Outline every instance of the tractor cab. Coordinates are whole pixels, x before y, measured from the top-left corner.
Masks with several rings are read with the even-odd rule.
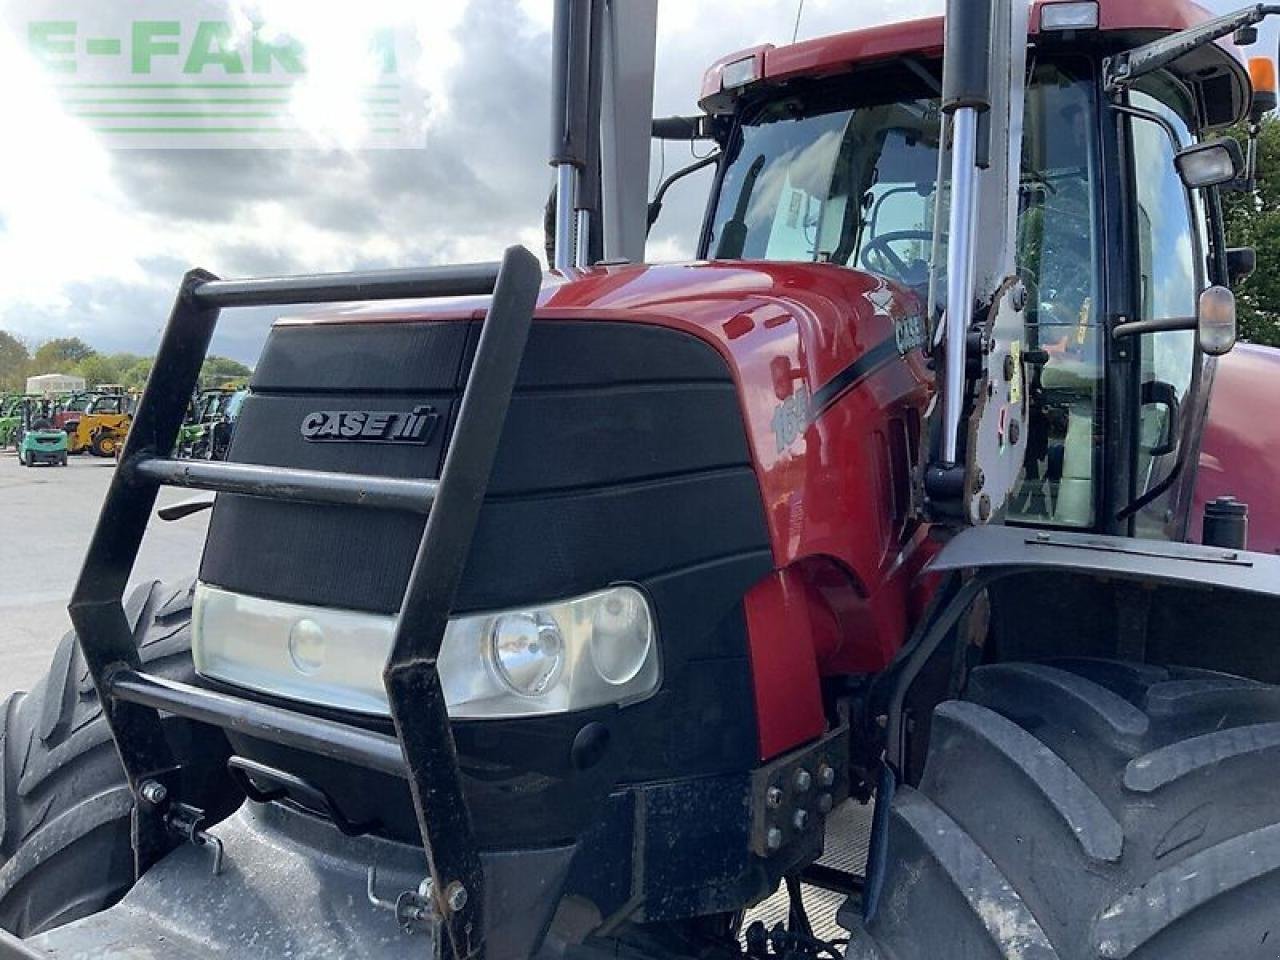
[[[1185,536],[1198,421],[1202,421],[1213,356],[1232,345],[1194,328],[1230,313],[1228,287],[1249,252],[1226,249],[1220,194],[1244,186],[1248,175],[1235,140],[1218,140],[1221,131],[1251,113],[1250,76],[1235,47],[1205,38],[1171,54],[1161,66],[1130,77],[1126,52],[1179,30],[1204,27],[1204,12],[1186,2],[1150,7],[1107,0],[1097,2],[1037,4],[1030,13],[1016,198],[1012,202],[1014,266],[1024,305],[1015,354],[997,374],[1012,384],[1011,405],[1026,401],[1025,421],[998,425],[997,456],[1022,461],[1005,506],[1010,522],[1175,539]],[[943,89],[941,18],[847,33],[779,48],[763,46],[724,57],[705,74],[697,130],[718,143],[721,158],[698,252],[708,259],[822,263],[873,273],[928,304],[928,336],[935,344],[948,303],[948,216],[953,190]],[[924,330],[911,345],[929,349]]]

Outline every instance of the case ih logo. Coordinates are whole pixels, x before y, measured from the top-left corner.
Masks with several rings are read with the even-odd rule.
[[[304,439],[311,442],[369,442],[423,444],[429,443],[440,417],[432,406],[423,405],[414,408],[411,412],[365,411],[318,411],[308,414],[301,422],[301,434]]]

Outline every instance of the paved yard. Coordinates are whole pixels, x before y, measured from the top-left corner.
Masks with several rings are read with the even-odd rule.
[[[115,462],[86,455],[71,458],[67,468],[20,467],[12,450],[0,451],[0,701],[15,689],[27,689],[44,673],[58,637],[71,628],[65,609],[114,468]],[[174,579],[194,572],[200,557],[208,516],[205,512],[171,524],[152,519],[133,580]],[[193,491],[162,489],[161,504],[190,499]]]

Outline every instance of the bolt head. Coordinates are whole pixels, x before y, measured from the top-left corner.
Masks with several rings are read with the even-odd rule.
[[[812,783],[812,776],[806,769],[802,768],[796,771],[793,780],[793,785],[796,790],[803,793],[809,789]]]
[[[466,905],[468,901],[468,893],[465,887],[459,881],[453,881],[446,890],[446,902],[451,912],[455,913],[461,911]]]
[[[833,806],[833,796],[828,793],[824,793],[819,796],[817,803],[818,808],[821,813],[826,814],[832,810]]]
[[[140,788],[140,794],[143,800],[153,805],[161,805],[167,798],[167,789],[163,784],[157,781],[145,781]]]
[[[801,809],[795,811],[792,821],[794,827],[798,830],[803,831],[806,827],[808,823],[808,811]]]
[[[776,809],[782,805],[784,797],[782,789],[777,786],[770,786],[765,793],[766,804],[769,808]]]
[[[767,832],[766,837],[766,846],[769,851],[776,851],[781,848],[783,839],[782,831],[776,827],[770,827]]]
[[[822,764],[818,769],[818,782],[820,787],[829,788],[834,785],[836,777],[836,771],[830,764]]]

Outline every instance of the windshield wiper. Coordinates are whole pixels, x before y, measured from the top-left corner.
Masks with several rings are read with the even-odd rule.
[[[748,235],[746,218],[750,201],[756,182],[766,163],[766,157],[762,154],[757,157],[746,171],[735,207],[733,217],[722,226],[715,254],[715,259],[741,259]]]

